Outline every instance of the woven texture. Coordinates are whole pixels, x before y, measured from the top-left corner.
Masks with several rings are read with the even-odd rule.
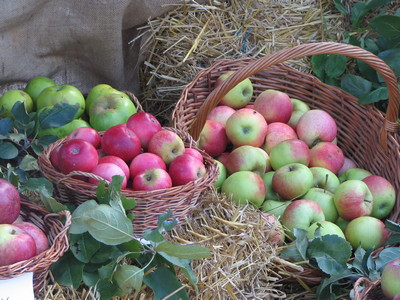
[[[355,282],[354,287],[354,296],[353,300],[370,300],[385,299],[385,297],[381,289],[381,281],[379,280],[373,282],[368,279],[364,277],[361,277]]]
[[[396,77],[391,69],[380,59],[373,54],[358,47],[345,44],[325,42],[306,44],[283,50],[259,59],[249,58],[218,61],[198,74],[184,89],[172,115],[172,126],[188,132],[197,140],[206,120],[208,113],[218,104],[220,99],[233,87],[246,78],[250,78],[254,87],[254,93],[253,100],[262,92],[267,89],[275,89],[285,92],[291,97],[305,101],[312,108],[325,110],[335,119],[338,127],[338,144],[346,156],[353,159],[357,165],[386,178],[394,185],[397,193],[397,201],[389,219],[400,222],[400,143],[399,139],[400,125],[397,121],[399,105],[399,93]],[[380,73],[386,82],[389,92],[389,100],[388,111],[384,114],[371,105],[362,106],[358,104],[358,99],[346,92],[338,88],[324,84],[314,76],[300,72],[284,64],[287,60],[318,54],[340,54],[359,59],[364,61]],[[316,284],[321,281],[320,273],[313,270],[293,274],[308,283]],[[215,80],[222,74],[230,70],[237,71],[220,86],[214,89]]]
[[[42,290],[51,265],[59,259],[69,248],[68,234],[67,233],[71,223],[71,215],[69,211],[62,211],[58,213],[50,213],[43,208],[27,200],[21,200],[21,215],[24,221],[28,221],[36,225],[45,233],[48,238],[50,247],[45,251],[30,259],[6,266],[0,266],[0,280],[4,280],[14,278],[28,272],[33,272],[33,284],[35,295],[38,296]]]

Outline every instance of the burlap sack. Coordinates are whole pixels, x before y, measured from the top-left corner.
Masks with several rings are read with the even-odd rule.
[[[7,89],[20,86],[33,77],[41,75],[53,78],[57,84],[70,84],[79,88],[83,93],[87,93],[92,86],[101,83],[107,83],[118,89],[126,89],[138,93],[138,64],[140,39],[136,39],[136,43],[130,43],[138,33],[135,27],[145,23],[148,19],[156,17],[173,8],[170,4],[182,2],[178,0],[2,0],[0,4],[0,61],[1,65],[0,88],[1,95]]]

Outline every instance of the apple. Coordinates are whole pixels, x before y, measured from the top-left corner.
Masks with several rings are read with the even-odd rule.
[[[372,175],[367,177],[361,180],[366,183],[373,196],[373,206],[371,216],[380,219],[387,217],[391,212],[395,204],[396,200],[396,193],[394,188],[392,184],[388,180],[381,176],[376,175]]]
[[[194,148],[185,147],[184,152],[184,154],[188,154],[191,155],[201,161],[204,162],[204,160],[203,156],[200,152],[200,151]]]
[[[207,120],[211,120],[216,121],[222,123],[225,127],[227,119],[234,113],[237,111],[233,108],[226,105],[220,105],[215,107],[210,111],[210,112],[207,117]]]
[[[290,119],[293,110],[293,106],[289,96],[285,93],[277,90],[269,89],[264,91],[258,95],[254,102],[254,109],[260,113],[264,117],[268,124],[270,123],[277,122],[287,123]]]
[[[183,185],[187,183],[198,179],[202,177],[206,174],[206,169],[203,163],[199,160],[190,155],[186,154],[183,154],[173,159],[169,165],[168,169],[168,173],[170,174],[172,180],[173,186]]]
[[[224,152],[222,153],[216,157],[216,159],[226,166],[227,159],[231,152]]]
[[[286,140],[293,139],[297,139],[297,135],[294,129],[288,125],[284,123],[278,122],[268,124],[267,130],[264,143],[263,142],[262,149],[263,149],[269,154],[273,148],[281,142]]]
[[[33,109],[36,110],[36,102],[38,97],[42,91],[46,88],[51,86],[55,86],[56,84],[51,78],[43,76],[36,76],[28,81],[24,89],[25,92],[29,94],[33,102]]]
[[[155,116],[149,113],[145,112],[137,112],[130,116],[126,123],[126,124],[129,129],[133,130],[140,140],[143,148],[146,152],[148,145],[149,141],[153,135],[155,133],[162,130],[162,126]]]
[[[256,147],[257,150],[263,155],[264,159],[266,162],[266,167],[264,171],[264,173],[272,171],[272,168],[270,163],[270,159],[268,153],[264,150],[262,148]]]
[[[311,156],[310,154],[310,150],[306,143],[301,140],[297,139],[291,139],[283,141],[274,147],[269,154],[270,162],[272,169],[276,170],[286,165],[294,163],[299,163],[308,166],[310,161]]]
[[[362,180],[367,177],[372,175],[373,174],[369,171],[365,169],[361,168],[351,168],[347,170],[338,177],[339,181],[342,182],[349,180]]]
[[[374,250],[384,245],[389,235],[389,231],[385,228],[385,224],[379,219],[369,216],[362,216],[354,219],[350,221],[346,227],[345,232],[345,236],[347,241],[352,245],[353,249],[356,249],[361,246],[364,250]]]
[[[337,173],[338,176],[342,175],[345,171],[351,168],[357,168],[357,166],[355,162],[351,159],[345,156],[344,157],[344,162],[342,167]]]
[[[84,140],[78,139],[72,139],[74,140],[65,141],[61,146],[58,152],[59,168],[62,173],[67,174],[74,171],[90,172],[98,163],[98,154],[96,148],[90,143]]]
[[[310,160],[309,167],[322,167],[327,169],[336,174],[342,167],[344,163],[344,155],[342,150],[336,145],[330,142],[320,142],[314,146],[310,150]]]
[[[80,117],[85,110],[85,99],[83,95],[79,89],[71,85],[64,84],[66,85],[58,85],[50,86],[44,89],[40,94],[37,99],[36,104],[36,109],[37,111],[44,107],[49,106],[53,106],[57,103],[61,102],[62,103],[67,103],[71,105],[79,104],[79,108],[75,116],[76,119]]]
[[[303,199],[298,200],[294,201],[288,205],[283,214],[281,222],[286,230],[288,236],[293,239],[294,237],[293,232],[293,228],[302,229],[307,231],[312,224],[319,221],[324,221],[325,217],[321,208],[318,203],[311,200]]]
[[[47,135],[51,135],[55,136],[59,139],[66,137],[71,134],[74,130],[85,127],[85,128],[90,127],[89,123],[81,119],[73,119],[72,121],[62,126],[58,127],[52,127],[44,129],[39,129],[37,132],[37,137],[41,137]],[[43,108],[41,109],[45,109],[47,108]]]
[[[264,173],[262,176],[262,178],[266,187],[266,193],[265,200],[280,200],[280,198],[279,194],[274,191],[272,184],[272,180],[273,176],[275,173],[275,171],[271,171]]]
[[[54,169],[60,170],[59,159],[59,150],[62,145],[63,144],[58,144],[50,153],[49,157],[51,164],[56,168]]]
[[[310,110],[310,107],[303,101],[298,99],[292,98],[289,99],[291,100],[293,109],[292,110],[292,114],[288,122],[286,123],[294,129],[296,129],[296,128],[298,121],[300,118],[305,112]]]
[[[29,94],[22,90],[16,89],[12,89],[14,90],[9,90],[4,93],[0,98],[0,110],[4,108],[4,114],[1,116],[6,117],[13,117],[11,112],[13,107],[16,102],[22,102],[24,105],[26,112],[29,113],[33,110],[33,102]]]
[[[230,91],[222,97],[219,104],[228,106],[232,108],[238,109],[243,107],[249,103],[253,95],[253,85],[250,79],[246,78],[233,87]],[[223,84],[224,81],[234,73],[234,71],[227,71],[218,77],[215,83],[215,88],[216,88]]]
[[[302,196],[303,199],[307,199],[312,200],[319,204],[324,213],[326,222],[327,221],[334,222],[336,221],[338,217],[338,213],[333,199],[334,195],[334,194],[326,190],[319,188],[311,188],[306,194]]]
[[[347,226],[350,221],[348,221],[340,217],[339,216],[335,222],[344,233],[345,231],[345,230]]]
[[[34,239],[27,233],[14,225],[8,224],[0,224],[0,266],[4,266],[13,264],[34,257],[36,254],[36,247]]]
[[[389,299],[393,299],[400,294],[400,284],[399,286],[400,279],[400,257],[399,257],[392,260],[383,267],[381,275],[381,288],[384,295]]]
[[[144,152],[139,154],[135,157],[133,159],[130,163],[129,167],[130,173],[130,177],[134,177],[140,173],[148,169],[153,169],[155,168],[160,169],[167,170],[167,167],[165,163],[161,157],[153,153],[148,152]]]
[[[117,156],[124,160],[125,162],[130,163],[132,159],[140,153],[142,149],[140,140],[132,130],[126,127],[120,126],[113,126],[106,130],[103,135],[101,141],[101,147],[108,155],[112,155]]]
[[[124,172],[119,166],[114,163],[104,163],[104,162],[96,165],[91,171],[91,173],[100,177],[110,182],[112,181],[112,177],[115,176],[119,176],[123,177],[123,180],[121,186],[122,189],[125,189],[127,185],[127,178]],[[93,184],[98,184],[100,180],[99,180],[95,178],[89,177],[89,182]]]
[[[248,202],[254,206],[258,208],[261,206],[264,201],[266,192],[264,183],[260,175],[254,172],[248,171],[238,171],[228,176],[223,183],[221,187],[221,193],[225,194],[230,196],[233,202],[240,205],[245,204]]]
[[[118,156],[110,155],[106,155],[104,156],[99,158],[98,164],[107,163],[111,163],[115,164],[122,169],[123,172],[127,179],[131,178],[130,177],[130,171],[129,167],[125,161],[119,157]]]
[[[316,231],[319,227],[319,232],[320,236],[329,235],[336,235],[344,239],[345,239],[345,236],[343,232],[339,226],[334,223],[330,221],[324,220],[326,221],[319,221],[314,223],[308,228],[307,233],[307,238],[310,240],[314,239],[316,234]]]
[[[94,86],[93,86],[89,92],[85,100],[85,104],[86,113],[89,113],[90,108],[92,105],[93,101],[94,101],[101,96],[108,94],[115,93],[126,95],[126,94],[114,88],[108,84],[98,84]]]
[[[273,188],[284,200],[290,200],[297,199],[304,195],[312,187],[313,181],[313,177],[312,173],[308,167],[302,164],[298,163],[293,163],[284,166],[276,170],[274,176],[273,174],[272,183]]]
[[[265,200],[262,204],[260,208],[261,211],[264,212],[271,214],[275,216],[280,219],[282,218],[284,212],[287,207],[292,201],[287,201],[269,200]]]
[[[114,126],[119,124],[126,123],[131,116],[137,112],[135,105],[127,95],[122,93],[107,93],[93,100],[90,108],[88,113],[89,117],[89,122],[93,128],[99,131],[104,131]]]
[[[285,237],[284,229],[283,229],[282,225],[277,217],[271,214],[269,214],[264,212],[260,214],[263,220],[265,220],[266,224],[268,228],[266,231],[268,235],[267,240],[268,242],[279,245],[280,246],[284,243]]]
[[[243,108],[238,110],[233,114],[229,118],[226,123],[225,127],[227,136],[230,142],[236,147],[243,145],[250,145],[255,147],[259,147],[263,144],[268,127],[267,123],[264,118],[260,113],[253,109]]]
[[[316,187],[326,190],[332,193],[336,192],[336,188],[340,185],[340,182],[337,176],[331,171],[325,168],[321,167],[310,167],[310,169],[313,175],[314,180],[313,181],[313,186]]]
[[[206,120],[203,128],[200,133],[198,144],[198,147],[208,153],[210,156],[215,157],[219,155],[224,152],[228,144],[228,139],[225,128],[223,124],[219,122],[211,120]]]
[[[20,199],[21,201],[20,195],[16,187],[10,182],[5,179],[1,178],[0,179],[0,224],[5,224],[3,223],[11,224],[17,219],[20,213]]]
[[[172,188],[172,180],[169,174],[165,169],[157,168],[151,168],[142,171],[136,175],[133,179],[133,190],[142,191],[150,191],[154,190]]]
[[[334,200],[339,216],[346,220],[350,221],[358,217],[363,216],[368,216],[371,214],[373,206],[373,196],[366,183],[360,180],[349,180],[340,184],[337,188],[334,194]]]
[[[304,115],[300,118],[296,127],[296,131],[299,138],[300,139],[306,142],[309,147],[313,147],[315,145],[320,142],[332,142],[335,138],[337,134],[337,126],[335,120],[326,111],[317,109],[312,109],[302,114]]]
[[[93,128],[91,127],[80,127],[75,129],[70,133],[66,139],[66,140],[75,139],[82,139],[87,141],[92,144],[95,148],[99,148],[101,144],[101,136],[99,132]]]
[[[248,145],[244,145],[232,150],[232,151],[227,158],[225,165],[229,174],[231,174],[240,171],[251,171],[256,173],[261,176],[265,173],[267,163],[265,157],[261,151],[259,151],[259,148]]]
[[[24,221],[20,222],[19,222],[12,224],[21,229],[32,237],[35,242],[36,247],[36,251],[35,255],[37,255],[43,252],[48,249],[49,249],[49,242],[44,232],[36,225],[30,222]]]
[[[218,170],[218,174],[217,179],[214,183],[213,186],[218,190],[220,189],[223,183],[227,177],[227,170],[224,164],[223,164],[219,161],[215,159],[215,163],[217,164]]]
[[[148,147],[148,152],[150,152],[159,155],[168,166],[177,156],[183,155],[185,149],[185,145],[183,141],[178,134],[172,131],[164,129],[153,135],[149,142]]]

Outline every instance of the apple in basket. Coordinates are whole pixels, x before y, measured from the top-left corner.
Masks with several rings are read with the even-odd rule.
[[[326,222],[327,221],[334,222],[337,220],[338,216],[338,212],[335,205],[334,200],[333,201],[334,194],[326,190],[319,188],[312,187],[306,194],[302,196],[302,199],[307,199],[312,200],[319,204],[324,213]]]
[[[149,169],[143,170],[133,177],[133,181],[132,185],[134,190],[141,191],[149,191],[154,190],[172,188],[172,181],[171,177],[168,172],[164,169],[160,168],[151,168]]]
[[[180,136],[176,133],[172,131],[166,129],[162,129],[161,131],[155,133],[150,140],[148,146],[148,152],[150,152],[159,155],[168,166],[177,156],[184,154],[185,149],[185,145],[183,141]]]
[[[387,264],[386,265],[383,269],[381,275],[381,288],[384,295],[389,299],[397,299],[396,295],[397,296],[400,295],[400,284],[399,286],[400,278],[400,257],[399,257],[395,259],[394,259]]]
[[[226,134],[226,130],[224,125],[217,121],[210,120],[206,120],[199,137],[198,147],[203,150],[207,152],[210,156],[214,157],[218,156],[226,150],[228,143],[228,138]]]
[[[220,101],[220,105],[226,105],[232,108],[238,109],[243,107],[247,105],[250,101],[253,95],[253,85],[250,79],[246,78],[231,89]],[[215,83],[215,89],[224,83],[223,82],[233,74],[234,74],[234,71],[227,71],[218,77]]]
[[[165,163],[161,157],[153,153],[147,152],[143,152],[145,153],[141,153],[134,158],[131,162],[129,166],[130,173],[130,177],[133,178],[137,175],[143,171],[156,168],[159,169],[167,170],[167,167]]]
[[[268,123],[268,128],[266,134],[265,140],[263,145],[262,146],[263,149],[269,154],[273,148],[281,142],[285,140],[292,139],[297,139],[297,135],[294,129],[288,125],[284,123],[280,122],[274,122],[269,124]]]
[[[23,230],[14,225],[10,224],[0,224],[0,266],[10,265],[11,264],[31,258],[36,255],[36,245],[34,239],[27,233]]]
[[[327,169],[322,167],[310,167],[310,169],[313,175],[314,180],[313,181],[313,187],[317,187],[328,191],[332,193],[336,192],[336,188],[340,185],[340,182],[338,178],[334,173]]]
[[[294,129],[296,129],[296,128],[298,121],[304,113],[310,110],[310,107],[304,102],[298,99],[292,98],[289,99],[291,100],[293,109],[292,110],[292,114],[289,121],[286,123]]]
[[[277,90],[269,89],[264,91],[258,95],[254,102],[254,109],[262,114],[268,123],[278,122],[287,123],[290,119],[293,110],[293,106],[289,96],[285,93]]]
[[[95,148],[99,148],[101,144],[101,136],[99,132],[95,129],[91,127],[81,127],[74,130],[70,133],[66,139],[66,140],[75,139],[82,139],[87,141],[92,144]]]
[[[31,236],[35,242],[36,248],[36,255],[40,254],[41,253],[49,248],[49,243],[47,238],[45,234],[39,227],[34,224],[30,222],[22,221],[23,222],[19,222],[13,223],[13,225],[21,229]]]
[[[168,172],[172,180],[173,186],[183,185],[191,181],[197,180],[202,177],[206,174],[206,169],[203,162],[192,156],[187,154],[183,154],[173,159],[168,168]]]
[[[137,136],[141,142],[142,148],[146,151],[148,147],[149,142],[154,133],[162,130],[162,126],[155,116],[149,113],[145,112],[138,112],[129,117],[126,123],[128,128],[134,131]]]
[[[4,179],[0,178],[0,224],[8,223],[9,224],[13,223],[18,217],[20,212],[20,202],[21,200],[20,195],[17,189],[13,184],[8,181]]]
[[[300,163],[308,166],[310,161],[311,156],[309,148],[305,142],[299,139],[292,139],[283,141],[274,147],[269,154],[271,167],[275,170],[279,169],[279,168],[288,164],[295,163]]]
[[[104,156],[99,158],[98,164],[105,163],[112,163],[116,165],[121,168],[125,175],[128,180],[130,176],[130,170],[128,165],[124,160],[117,156],[110,155],[106,155]]]
[[[124,172],[117,164],[113,163],[103,163],[105,162],[97,164],[93,169],[89,172],[100,177],[110,182],[112,181],[112,177],[115,176],[119,176],[123,177],[123,180],[121,186],[122,189],[126,188],[128,179],[125,174]],[[94,178],[90,177],[89,178],[89,182],[97,185],[100,181]]]
[[[211,120],[219,122],[225,126],[226,124],[227,119],[234,113],[236,112],[236,110],[226,105],[221,105],[214,107],[210,112],[207,117],[207,120]]]
[[[267,162],[265,157],[259,148],[248,145],[243,145],[233,150],[228,156],[225,165],[229,174],[231,174],[240,171],[251,171],[256,173],[261,176],[265,173]]]
[[[340,182],[343,182],[349,180],[362,180],[367,177],[373,175],[371,172],[365,169],[361,168],[349,168],[338,177]]]
[[[314,146],[310,150],[310,160],[309,167],[322,167],[327,169],[336,174],[342,167],[344,162],[344,155],[342,150],[336,145],[330,142],[320,142]]]
[[[332,222],[328,221],[324,220],[326,221],[319,221],[314,223],[308,228],[307,233],[307,238],[311,240],[315,238],[315,235],[318,228],[319,228],[319,233],[321,236],[328,235],[336,235],[344,239],[345,239],[345,236],[343,232],[340,228],[339,226]]]
[[[190,148],[186,147],[184,151],[184,154],[188,154],[191,155],[201,161],[204,162],[204,160],[203,156],[200,152],[200,151],[194,148]]]
[[[59,168],[62,173],[67,174],[73,171],[90,172],[98,163],[98,153],[95,147],[90,143],[84,140],[78,139],[71,139],[71,140],[64,142],[60,147],[58,151],[58,164]]]
[[[268,171],[262,175],[263,180],[266,187],[266,195],[265,200],[280,200],[280,196],[274,190],[272,184],[272,180],[273,176],[275,173],[275,171]]]
[[[344,158],[344,162],[342,168],[339,170],[337,174],[338,176],[342,175],[345,171],[351,168],[357,168],[357,166],[355,162],[351,159],[345,156]]]

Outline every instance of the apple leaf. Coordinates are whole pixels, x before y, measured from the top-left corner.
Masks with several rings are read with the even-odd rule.
[[[38,171],[39,169],[37,161],[37,159],[31,155],[27,154],[22,159],[19,165],[19,168],[24,171]]]
[[[337,10],[343,14],[348,15],[346,14],[350,14],[349,13],[346,8],[341,2],[340,0],[334,0],[334,4]]]
[[[116,246],[111,246],[103,244],[101,244],[101,246],[97,252],[93,255],[90,261],[90,263],[96,264],[100,264],[104,263],[110,259],[112,259],[116,256],[118,256],[122,254]]]
[[[117,261],[113,260],[114,261],[111,261],[105,265],[98,269],[99,274],[101,279],[111,280],[114,272],[116,269],[117,265]]]
[[[72,234],[69,235],[70,243],[70,247],[71,251],[78,260],[84,263],[88,263],[91,259],[94,254],[98,251],[100,247],[100,243],[96,240],[89,234],[85,233],[83,234],[76,235]]]
[[[34,125],[34,121],[32,121],[30,117],[26,111],[25,106],[22,102],[19,101],[14,104],[12,109],[11,110],[11,114],[13,115],[14,119],[14,126],[18,129],[24,129],[35,126]]]
[[[381,272],[386,265],[386,264],[395,259],[399,257],[400,257],[400,247],[388,247],[390,248],[383,249],[380,253],[378,257],[375,261],[376,265],[376,269]]]
[[[354,276],[354,275],[351,271],[347,270],[345,270],[345,271],[339,274],[330,276],[330,277],[323,279],[323,280],[317,288],[316,292],[317,298],[319,300],[333,300],[337,298],[335,292],[340,286],[340,280],[348,278]]]
[[[331,54],[330,56],[329,54],[325,63],[325,71],[328,77],[335,78],[343,74],[346,68],[347,62],[347,57],[343,55],[337,55]]]
[[[73,286],[76,290],[80,286],[82,279],[83,271],[85,264],[76,260],[72,253],[68,251],[54,263],[51,267],[52,274],[57,282],[62,285],[67,286]]]
[[[6,142],[0,141],[0,159],[4,159],[8,160],[16,158],[18,156],[19,152],[15,145],[10,142]]]
[[[136,266],[130,265],[119,265],[116,270],[113,277],[113,281],[115,281],[123,292],[124,294],[128,294],[134,291],[139,291],[142,285],[144,273],[143,269]]]
[[[45,108],[38,113],[37,125],[39,130],[44,129],[58,127],[65,125],[71,122],[75,118],[76,114],[79,109],[79,104],[71,105],[71,104],[59,102],[54,105],[53,107],[49,108]]]
[[[178,219],[174,218],[171,220],[173,213],[171,210],[169,210],[165,213],[163,213],[158,216],[158,229],[169,231],[173,229],[173,227],[177,224],[177,220]]]
[[[0,135],[5,135],[10,132],[13,128],[13,120],[11,118],[7,117],[6,118],[0,119]]]
[[[94,200],[88,200],[81,204],[76,208],[72,214],[72,220],[71,225],[69,231],[70,234],[81,234],[85,232],[88,230],[86,225],[83,219],[83,216],[89,211],[90,211],[98,206],[98,203]]]
[[[160,244],[154,249],[158,252],[161,252],[171,256],[174,256],[181,259],[200,259],[209,257],[212,253],[208,249],[202,246],[193,244],[188,245],[184,245],[174,244],[170,242],[165,242]]]
[[[391,39],[400,37],[400,18],[399,16],[387,15],[381,15],[376,17],[371,21],[369,25],[382,37]]]
[[[356,97],[359,98],[366,94],[370,92],[372,88],[372,83],[369,81],[359,76],[351,74],[345,74],[342,78],[341,84],[341,88]]]
[[[388,98],[388,91],[386,87],[380,87],[366,94],[362,95],[359,99],[359,104],[363,104],[362,105],[374,103],[383,100],[387,100]]]

